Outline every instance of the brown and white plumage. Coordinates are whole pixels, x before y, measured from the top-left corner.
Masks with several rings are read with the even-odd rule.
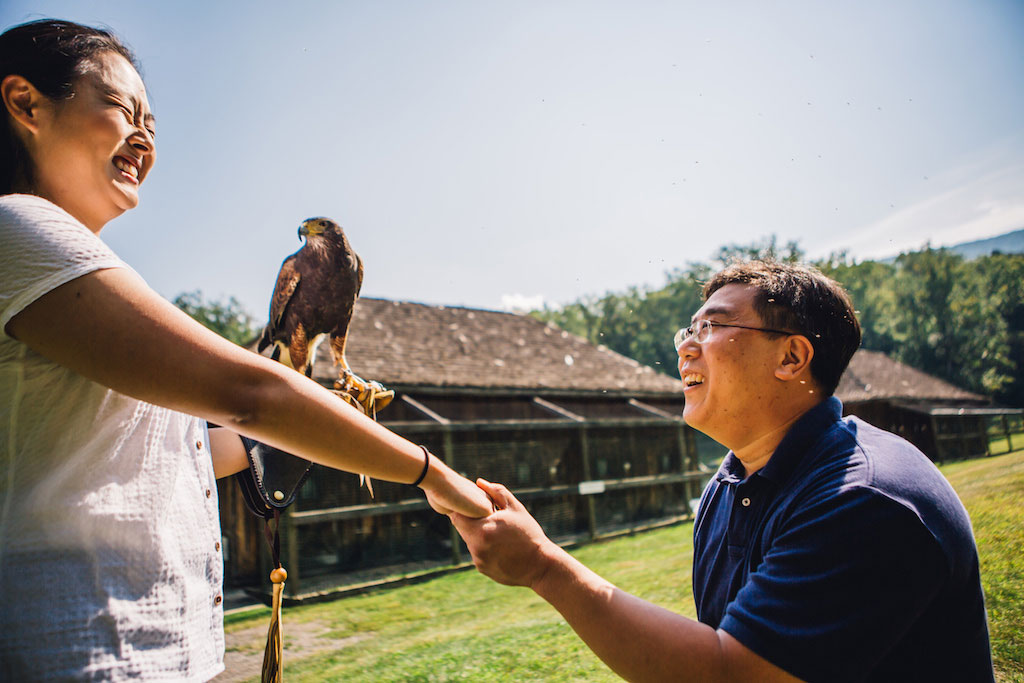
[[[352,374],[344,355],[347,333],[363,278],[363,263],[351,247],[341,227],[329,218],[318,217],[305,220],[298,229],[299,238],[306,237],[306,244],[299,250],[285,259],[279,272],[270,308],[270,318],[257,347],[261,352],[272,344],[274,348],[272,357],[311,377],[317,347],[325,337],[329,339],[334,360],[341,365],[342,378]]]
[[[395,392],[385,389],[379,382],[367,382],[353,373],[344,355],[348,330],[363,279],[363,263],[349,243],[340,225],[327,218],[319,217],[305,220],[299,227],[298,235],[306,238],[305,246],[285,259],[279,272],[270,308],[270,317],[257,346],[260,353],[273,344],[271,357],[311,377],[317,349],[324,338],[328,338],[335,363],[340,366],[339,377],[334,384],[334,392],[372,417],[393,399]],[[373,491],[368,479],[360,475],[373,495]]]

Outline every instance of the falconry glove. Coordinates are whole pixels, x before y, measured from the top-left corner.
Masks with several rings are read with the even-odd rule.
[[[246,437],[241,437],[250,467],[234,475],[239,484],[245,502],[250,511],[257,516],[269,520],[274,517],[274,510],[281,511],[293,502],[301,486],[307,478],[313,466],[312,462],[295,456],[281,450]]]
[[[273,519],[275,510],[280,511],[293,503],[299,490],[310,474],[314,463],[258,441],[242,436],[242,441],[246,452],[249,468],[234,475],[240,486],[246,505],[253,514],[268,520]],[[386,389],[378,381],[367,382],[356,377],[356,381],[349,381],[345,389],[334,389],[334,393],[367,415],[375,419],[376,412],[388,404],[394,398],[394,391]],[[359,474],[361,483],[365,483],[372,495],[370,480]]]

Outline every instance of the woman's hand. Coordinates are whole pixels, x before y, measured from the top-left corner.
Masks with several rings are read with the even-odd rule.
[[[434,456],[431,456],[431,464],[427,475],[420,486],[426,494],[428,502],[437,513],[448,515],[454,513],[473,518],[480,518],[489,515],[494,509],[493,503],[483,491],[472,482],[455,472]]]

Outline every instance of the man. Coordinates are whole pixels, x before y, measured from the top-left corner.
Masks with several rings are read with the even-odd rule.
[[[596,575],[549,540],[519,502],[502,486],[478,480],[498,510],[482,521],[452,515],[481,572],[504,584],[528,586],[553,605],[595,653],[622,677],[633,680],[714,681],[870,680],[992,681],[993,675],[977,553],[967,514],[949,484],[924,455],[907,442],[855,418],[841,419],[841,403],[831,395],[860,341],[860,329],[849,298],[839,285],[810,267],[757,261],[727,267],[704,286],[704,304],[676,339],[687,423],[731,449],[704,491],[694,527],[693,590],[699,621],[690,620],[627,594]]]

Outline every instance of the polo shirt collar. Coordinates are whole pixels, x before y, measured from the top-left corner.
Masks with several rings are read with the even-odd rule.
[[[740,483],[745,477],[745,469],[741,461],[730,450],[724,459],[716,475],[716,481],[732,484]]]
[[[831,425],[840,419],[842,414],[842,402],[833,395],[809,410],[796,421],[779,444],[766,465],[755,474],[778,485],[784,484],[805,454]],[[742,463],[730,450],[722,463],[715,477],[717,481],[733,484],[741,483],[745,478],[745,469]]]
[[[842,411],[842,402],[833,395],[812,408],[797,420],[783,438],[766,465],[759,472],[762,477],[780,485],[787,481],[804,456],[833,424],[841,419]]]

